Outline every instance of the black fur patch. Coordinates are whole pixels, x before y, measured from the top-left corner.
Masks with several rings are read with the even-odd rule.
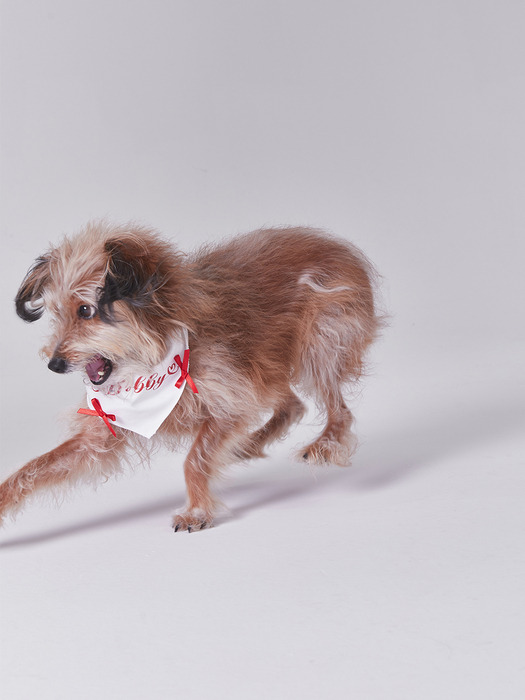
[[[22,283],[15,299],[16,312],[20,318],[27,322],[33,322],[39,319],[43,315],[44,307],[42,303],[36,303],[41,297],[47,279],[46,270],[50,260],[44,256],[40,256],[35,262],[28,272]]]
[[[118,240],[105,243],[105,250],[109,257],[108,270],[104,284],[99,293],[98,310],[100,319],[107,323],[115,323],[113,304],[117,301],[122,300],[137,309],[149,307],[154,293],[161,285],[156,267],[143,251],[135,250],[130,246]]]

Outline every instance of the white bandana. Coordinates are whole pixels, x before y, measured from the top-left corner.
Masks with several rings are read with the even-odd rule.
[[[182,336],[174,342],[164,360],[148,374],[137,377],[132,384],[120,384],[97,387],[90,382],[86,384],[87,402],[90,410],[82,409],[78,412],[101,417],[112,432],[112,424],[139,434],[150,439],[156,432],[178,402],[187,382],[195,393],[198,393],[188,373],[189,363],[189,349],[187,332],[184,328]],[[101,411],[96,407],[101,406]]]

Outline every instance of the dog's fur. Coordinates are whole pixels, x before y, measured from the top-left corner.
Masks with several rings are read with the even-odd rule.
[[[231,462],[264,456],[264,447],[283,436],[303,415],[305,408],[293,389],[313,398],[327,420],[322,434],[297,454],[308,463],[348,465],[355,445],[351,429],[353,418],[342,396],[342,385],[360,379],[365,351],[377,334],[380,322],[374,303],[374,270],[361,252],[349,244],[314,229],[294,228],[259,230],[217,246],[204,247],[191,257],[180,254],[154,232],[138,226],[117,227],[97,222],[37,259],[24,280],[16,298],[17,313],[26,321],[35,321],[46,309],[52,316],[54,333],[43,351],[56,371],[85,371],[86,364],[98,353],[113,362],[112,382],[146,373],[166,356],[171,340],[182,328],[188,329],[191,352],[191,375],[200,393],[185,389],[180,400],[151,441],[118,427],[114,438],[102,420],[75,415],[73,437],[55,449],[29,462],[0,486],[0,517],[16,511],[28,496],[40,489],[113,474],[130,449],[143,453],[161,442],[172,448],[189,439],[192,443],[184,465],[188,499],[186,510],[174,517],[174,530],[197,530],[211,525],[216,507],[209,481]],[[81,304],[93,308],[93,318],[78,317]]]

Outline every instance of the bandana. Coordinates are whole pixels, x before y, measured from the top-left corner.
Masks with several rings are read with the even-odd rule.
[[[184,330],[182,337],[174,342],[164,360],[154,368],[151,373],[139,376],[130,384],[117,384],[102,388],[94,386],[90,382],[86,384],[87,402],[89,409],[79,409],[78,413],[102,418],[110,431],[116,435],[112,425],[116,425],[149,438],[153,436],[178,402],[187,382],[194,393],[199,393],[188,372],[189,364],[189,351],[187,330]]]

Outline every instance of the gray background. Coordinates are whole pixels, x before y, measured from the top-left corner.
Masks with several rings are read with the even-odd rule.
[[[25,326],[14,314],[11,301],[28,266],[49,244],[94,218],[150,223],[186,251],[200,243],[266,225],[304,224],[324,227],[362,246],[383,275],[383,302],[393,321],[371,356],[371,371],[354,403],[362,445],[350,470],[311,470],[290,461],[289,450],[318,431],[314,414],[264,461],[233,471],[221,494],[233,514],[214,529],[191,536],[170,533],[169,514],[183,502],[182,456],[159,455],[152,467],[100,487],[75,491],[57,510],[48,501],[35,502],[0,534],[0,682],[8,698],[184,697],[253,698],[522,698],[525,691],[523,633],[523,429],[525,141],[524,50],[524,3],[480,0],[324,2],[115,0],[65,1],[4,0],[1,4],[2,446],[1,478],[65,436],[65,415],[83,393],[79,377],[52,375],[38,357],[46,322]]]

